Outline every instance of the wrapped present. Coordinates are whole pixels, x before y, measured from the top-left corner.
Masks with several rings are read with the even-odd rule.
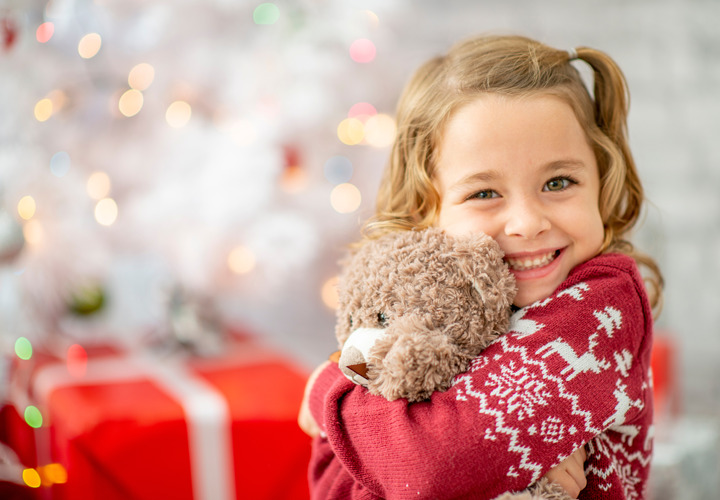
[[[308,498],[307,469],[311,441],[297,426],[297,414],[308,373],[284,356],[248,337],[234,336],[221,355],[204,358],[182,353],[161,356],[147,352],[126,353],[111,349],[68,350],[64,359],[37,353],[28,360],[17,360],[11,372],[11,404],[0,412],[5,436],[1,436],[16,452],[21,462],[31,471],[25,481],[36,488],[36,498],[75,500],[102,498],[106,500],[150,499],[205,500]]]

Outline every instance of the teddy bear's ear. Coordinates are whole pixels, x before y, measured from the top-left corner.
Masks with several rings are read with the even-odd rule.
[[[481,233],[470,236],[454,238],[454,253],[457,257],[457,264],[461,273],[467,277],[479,295],[481,300],[487,305],[492,304],[501,308],[510,307],[516,292],[514,276],[510,272],[503,260],[503,253],[498,244],[490,237]]]

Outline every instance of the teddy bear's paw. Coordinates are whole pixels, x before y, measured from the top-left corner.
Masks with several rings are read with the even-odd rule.
[[[453,377],[467,367],[469,357],[461,353],[448,337],[436,331],[428,329],[423,330],[417,325],[411,329],[397,329],[398,324],[388,328],[387,336],[379,340],[371,351],[370,364],[377,367],[377,376],[372,378],[369,386],[376,393],[390,399],[406,398],[410,401],[418,401],[428,399],[433,392],[446,390],[451,385]]]

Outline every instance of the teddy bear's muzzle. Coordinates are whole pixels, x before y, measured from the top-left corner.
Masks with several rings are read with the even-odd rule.
[[[367,372],[367,361],[369,358],[371,349],[379,339],[383,337],[386,333],[385,329],[367,328],[359,328],[352,332],[344,344],[338,364],[341,370],[346,377],[355,383],[367,387],[368,383]]]

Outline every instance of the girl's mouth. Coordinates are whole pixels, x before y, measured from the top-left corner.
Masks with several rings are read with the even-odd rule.
[[[555,250],[541,255],[537,255],[533,257],[521,258],[507,258],[506,261],[510,269],[516,271],[526,271],[546,266],[557,258],[560,254],[562,250]]]

